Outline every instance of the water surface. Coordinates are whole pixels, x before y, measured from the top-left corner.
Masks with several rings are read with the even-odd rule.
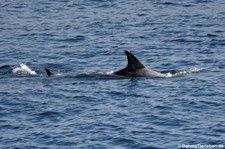
[[[81,0],[76,1],[58,0],[17,1],[9,0],[0,2],[0,132],[0,148],[121,148],[177,148],[181,144],[224,144],[225,132],[225,111],[224,107],[225,101],[225,82],[224,77],[225,55],[224,51],[225,39],[225,2],[221,0],[190,0],[186,1],[162,0],[135,1]],[[121,79],[84,75],[96,72],[108,72],[120,69],[126,66],[126,57],[123,50],[130,50],[148,67],[158,71],[181,70],[192,68],[204,69],[203,71],[186,75],[182,77],[170,78],[125,78]],[[10,70],[24,63],[38,74],[36,75],[11,73]],[[46,77],[44,68],[49,68],[57,74],[62,74],[52,77]]]

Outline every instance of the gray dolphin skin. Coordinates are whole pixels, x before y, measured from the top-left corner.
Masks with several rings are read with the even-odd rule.
[[[115,75],[129,77],[164,77],[162,78],[166,77],[165,75],[159,72],[154,71],[147,68],[139,61],[137,57],[136,57],[130,52],[125,50],[125,53],[127,57],[128,63],[126,67],[126,68],[120,70],[113,73]]]

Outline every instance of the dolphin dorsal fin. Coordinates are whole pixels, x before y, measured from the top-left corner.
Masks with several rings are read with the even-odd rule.
[[[139,58],[137,58],[130,52],[126,50],[125,49],[125,53],[127,57],[128,63],[126,69],[133,70],[144,68],[146,67],[137,59]]]
[[[46,72],[48,77],[52,76],[53,74],[50,69],[45,69]]]

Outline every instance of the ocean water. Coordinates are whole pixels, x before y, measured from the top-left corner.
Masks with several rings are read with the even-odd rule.
[[[217,148],[225,148],[225,19],[225,1],[221,0],[144,0],[140,1],[108,0],[38,0],[34,1],[22,0],[1,0],[0,5],[0,131],[0,149],[17,148],[23,149],[30,148],[46,149],[50,148],[117,149],[150,149],[154,148],[167,149],[181,148],[187,145],[218,145]],[[98,72],[111,72],[124,68],[127,62],[124,50],[128,50],[134,53],[145,65],[154,70],[173,73],[180,69],[185,75],[169,78],[128,77],[122,78],[98,76],[93,73]],[[56,75],[47,78],[44,68],[50,68]]]

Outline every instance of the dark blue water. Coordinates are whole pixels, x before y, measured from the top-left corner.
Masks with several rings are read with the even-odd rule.
[[[98,149],[119,148],[149,149],[154,148],[177,148],[181,144],[200,144],[225,145],[225,11],[225,2],[221,0],[189,0],[185,1],[173,0],[154,0],[132,1],[84,0],[71,1],[65,0],[39,0],[35,1],[17,0],[2,0],[0,4],[0,130],[0,148],[83,148],[87,149],[94,148]],[[95,72],[108,72],[120,69],[126,66],[126,57],[123,50],[130,50],[148,67],[158,71],[181,70],[192,68],[204,69],[203,71],[173,78],[112,78],[86,75]],[[37,73],[37,75],[15,73],[11,71],[23,63]],[[44,69],[49,68],[59,75],[51,77],[46,77]]]

